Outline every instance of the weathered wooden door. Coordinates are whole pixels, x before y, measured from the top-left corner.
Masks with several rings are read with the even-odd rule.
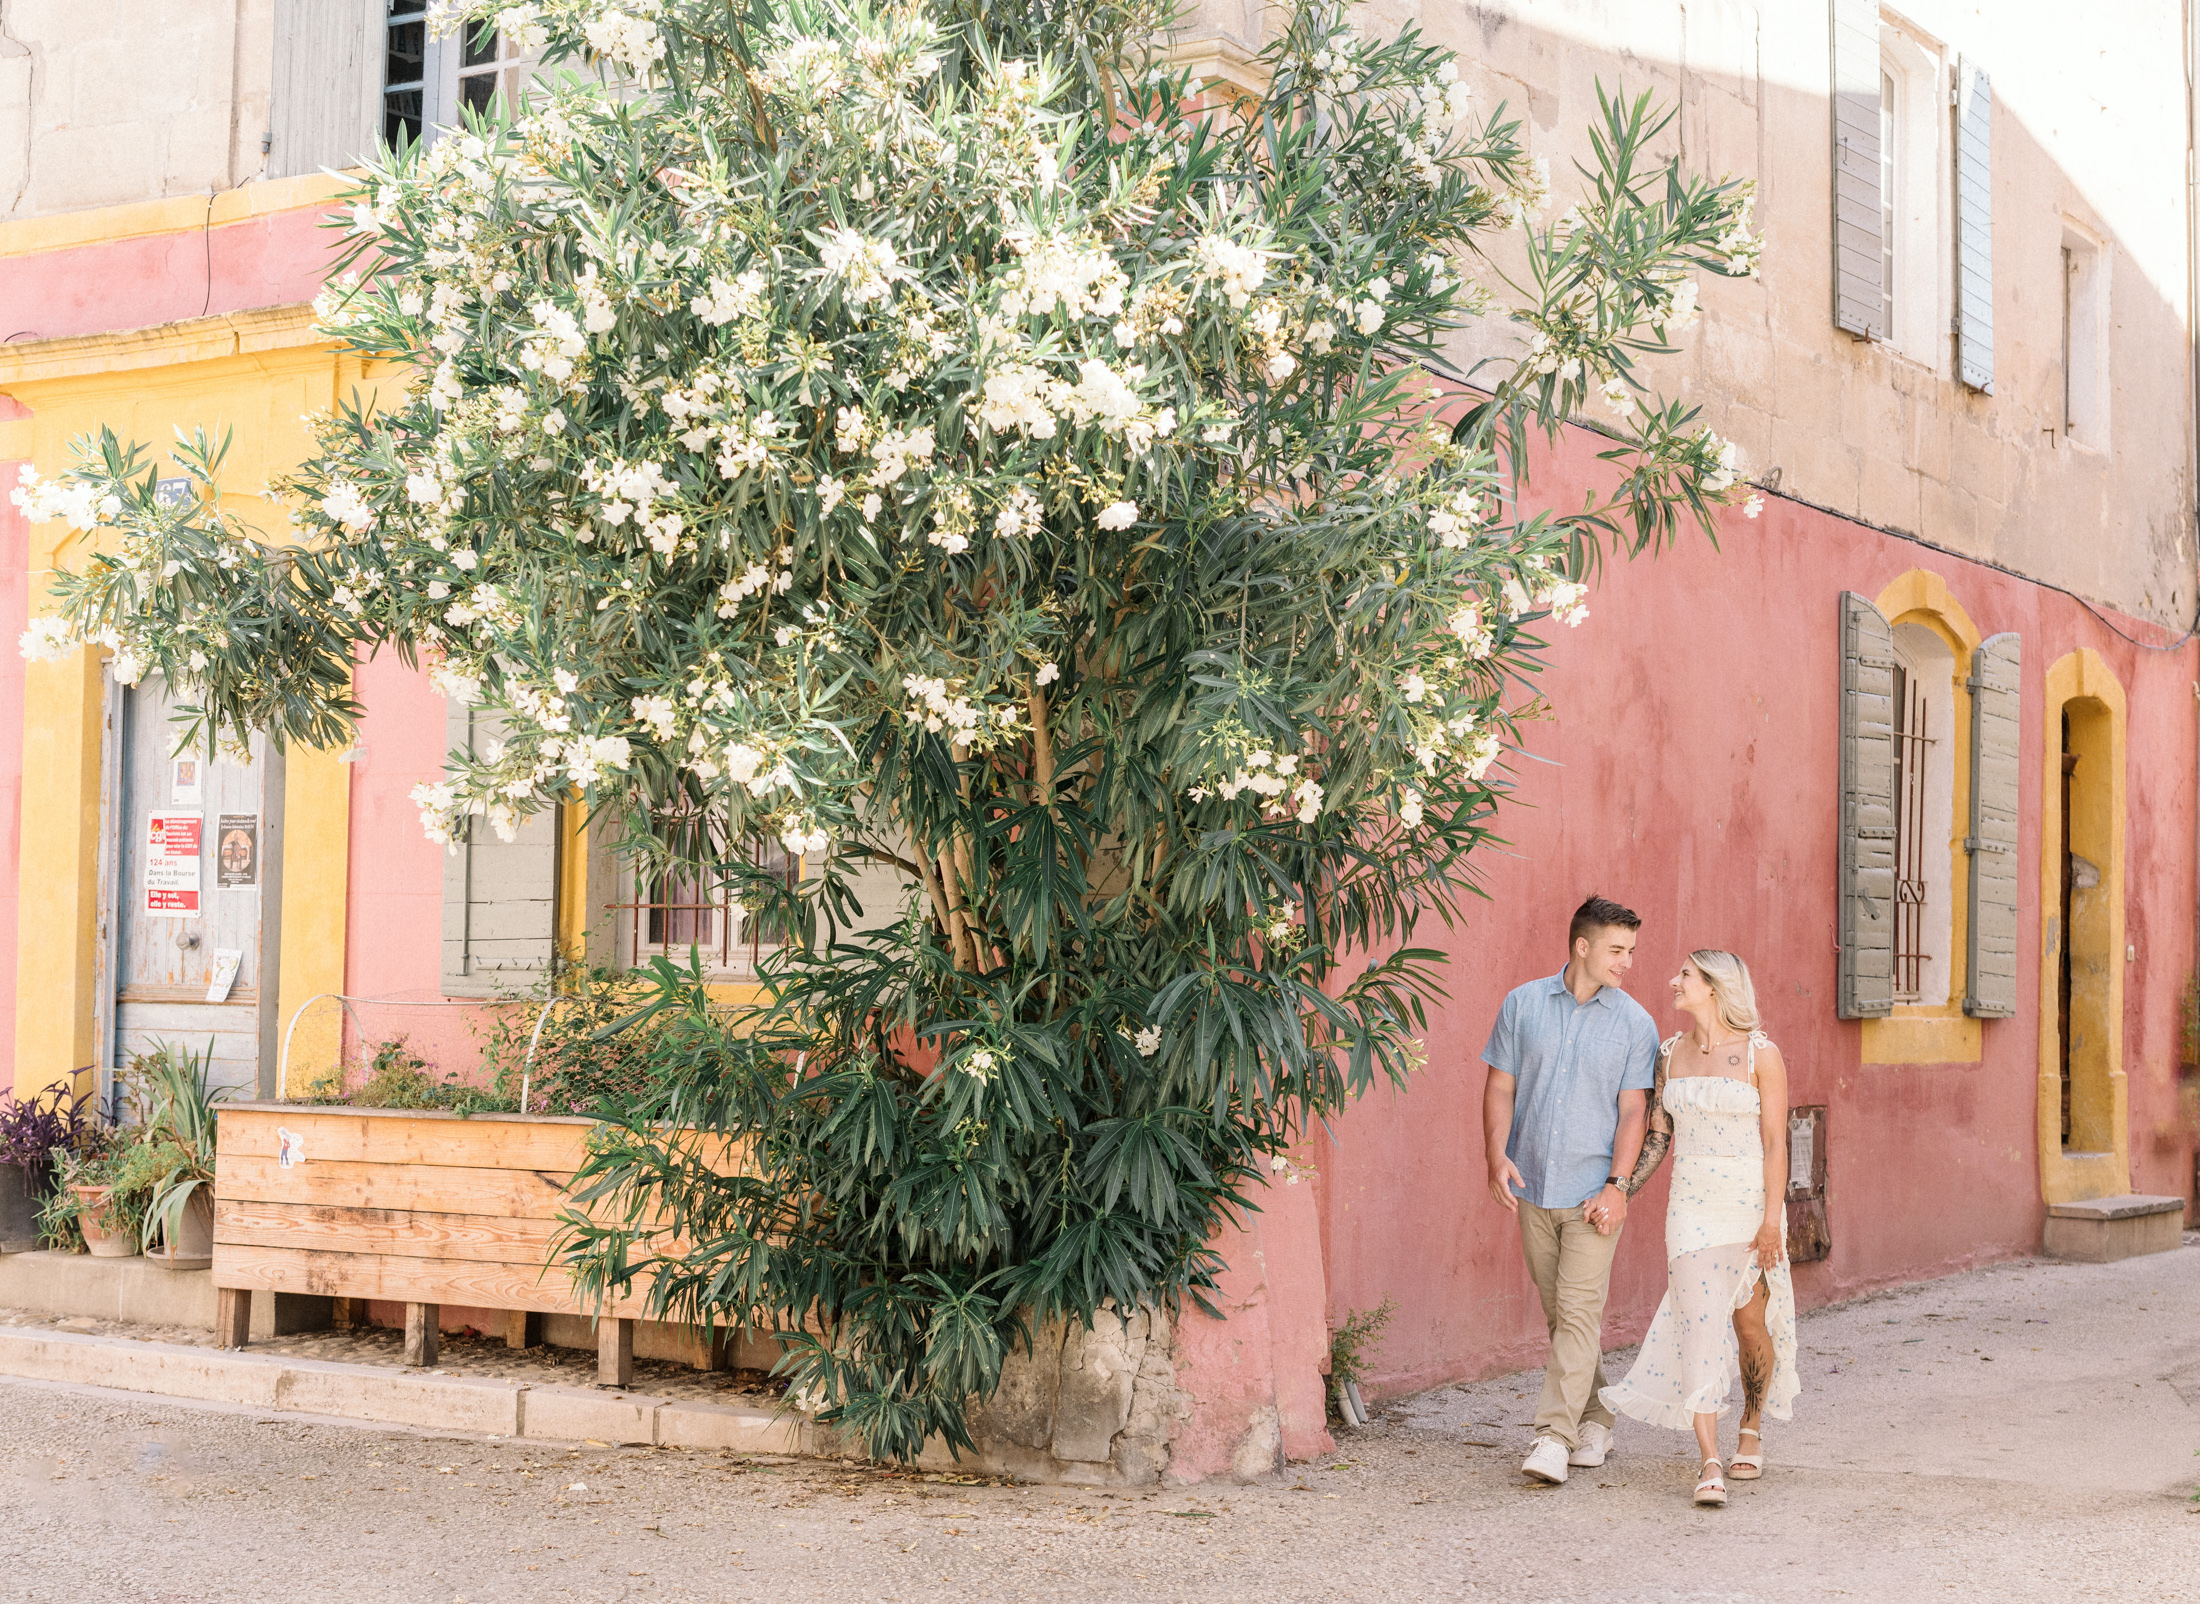
[[[249,764],[197,751],[178,753],[165,681],[151,678],[123,692],[119,753],[115,895],[113,1069],[162,1041],[214,1052],[214,1081],[248,1097],[272,1092],[278,942],[282,765],[256,736]]]

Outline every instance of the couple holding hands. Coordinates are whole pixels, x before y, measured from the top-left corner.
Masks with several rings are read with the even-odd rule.
[[[1787,1088],[1784,1062],[1761,1030],[1749,970],[1735,954],[1709,948],[1690,953],[1671,983],[1675,1007],[1691,1024],[1661,1044],[1649,1014],[1620,988],[1632,964],[1640,917],[1614,901],[1591,896],[1572,917],[1566,968],[1509,993],[1485,1049],[1484,1129],[1492,1197],[1519,1217],[1524,1254],[1546,1316],[1552,1346],[1523,1473],[1550,1484],[1565,1482],[1570,1466],[1601,1466],[1611,1449],[1615,1409],[1655,1425],[1694,1431],[1703,1463],[1694,1502],[1725,1505],[1726,1483],[1763,1474],[1762,1416],[1785,1420],[1798,1390],[1794,1304],[1784,1240]],[[1669,1284],[1632,1371],[1609,1386],[1601,1368],[1601,1323],[1615,1249],[1630,1203],[1670,1150],[1675,1161],[1665,1229]],[[1718,1430],[1737,1376],[1744,1392],[1736,1453],[1722,1461]]]

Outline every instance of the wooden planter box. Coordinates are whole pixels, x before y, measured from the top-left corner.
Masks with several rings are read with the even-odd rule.
[[[584,1299],[550,1255],[592,1120],[579,1117],[453,1114],[234,1102],[219,1106],[212,1276],[218,1292],[217,1339],[229,1346],[245,1344],[253,1293],[290,1293],[406,1303],[406,1359],[415,1365],[435,1363],[439,1306],[446,1304],[508,1311],[508,1342],[525,1347],[534,1339],[529,1314],[568,1314],[598,1318],[599,1382],[624,1386],[631,1380],[634,1322],[651,1314],[641,1292],[600,1304]]]

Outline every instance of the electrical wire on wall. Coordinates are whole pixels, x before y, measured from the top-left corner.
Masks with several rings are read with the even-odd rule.
[[[2163,644],[2144,641],[2128,633],[2084,596],[2069,588],[1986,557],[1960,551],[1918,535],[1827,506],[1779,488],[1776,474],[1772,483],[1753,482],[1756,488],[1762,493],[1980,567],[1991,569],[2032,585],[2061,594],[2080,605],[2107,629],[2137,649],[2159,652],[2180,651],[2200,633],[2200,607],[2196,607],[2195,620],[2180,631],[2174,640]]]
[[[210,309],[212,285],[211,246],[211,215],[217,193],[210,189],[206,201],[205,213],[202,222],[202,240],[204,255],[205,294],[203,299],[201,317],[206,316]]]

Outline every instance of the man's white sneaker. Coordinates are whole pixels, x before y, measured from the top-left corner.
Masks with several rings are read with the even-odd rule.
[[[1584,1422],[1581,1427],[1581,1442],[1568,1457],[1568,1464],[1577,1467],[1596,1467],[1604,1464],[1612,1445],[1612,1430],[1597,1422]]]
[[[1568,1450],[1564,1444],[1553,1436],[1539,1436],[1522,1466],[1524,1474],[1554,1485],[1564,1483],[1568,1476]]]

